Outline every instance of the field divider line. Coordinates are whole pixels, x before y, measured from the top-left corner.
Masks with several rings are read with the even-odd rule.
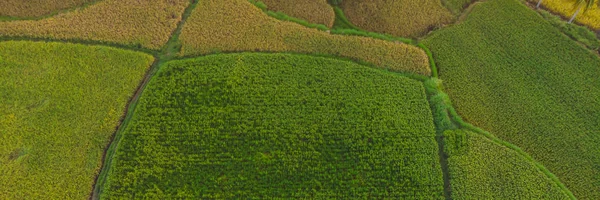
[[[162,65],[176,56],[175,54],[179,47],[178,38],[182,28],[193,10],[200,0],[190,0],[190,4],[185,10],[179,23],[166,44],[161,49],[160,53],[154,56],[155,60],[147,72],[127,106],[121,122],[116,129],[116,130],[103,155],[102,167],[99,174],[96,176],[96,180],[93,186],[89,199],[94,200],[99,199],[107,180],[115,153],[118,149],[121,139],[130,121],[135,113],[135,109],[140,98],[148,84],[152,81],[153,76],[157,73]]]
[[[499,138],[493,134],[471,124],[463,120],[454,107],[451,101],[449,96],[444,92],[440,82],[435,89],[437,89],[436,93],[439,95],[444,97],[443,101],[439,102],[444,109],[451,121],[456,127],[446,127],[445,130],[460,129],[460,128],[468,130],[481,135],[493,142],[497,144],[505,147],[514,151],[518,154],[523,157],[528,161],[532,163],[544,174],[560,188],[566,194],[573,200],[577,199],[573,194],[558,178],[558,177],[548,170],[545,166],[538,162],[534,159],[529,154],[524,151],[519,147],[509,142],[503,140]]]
[[[430,76],[437,78],[437,68],[434,61],[430,50],[426,46],[421,44],[415,39],[406,38],[393,36],[388,34],[384,34],[373,32],[363,30],[357,27],[353,24],[348,21],[343,14],[343,11],[337,6],[332,6],[336,13],[336,19],[339,14],[339,18],[345,23],[349,25],[353,29],[343,29],[329,28],[321,24],[310,23],[305,20],[293,17],[280,12],[274,12],[267,9],[269,8],[263,7],[266,5],[258,3],[261,1],[251,0],[247,0],[252,4],[261,10],[269,16],[282,21],[286,21],[295,23],[301,25],[305,27],[327,32],[331,34],[338,35],[346,35],[366,37],[374,39],[382,40],[395,43],[400,42],[414,46],[419,48],[424,51],[429,58],[429,62],[432,75]]]

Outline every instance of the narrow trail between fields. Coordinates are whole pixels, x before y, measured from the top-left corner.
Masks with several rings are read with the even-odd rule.
[[[155,55],[155,60],[147,72],[144,78],[138,87],[136,91],[127,105],[124,115],[121,121],[111,139],[111,141],[105,149],[102,160],[100,172],[96,177],[94,185],[92,187],[92,191],[90,195],[90,199],[99,199],[103,187],[106,181],[110,168],[113,157],[118,148],[119,143],[123,133],[126,128],[128,123],[135,112],[135,107],[146,86],[162,64],[174,58],[179,50],[180,46],[178,39],[184,24],[191,13],[198,4],[198,0],[191,0],[189,5],[185,10],[180,21],[167,42],[163,47],[161,51],[158,55]]]

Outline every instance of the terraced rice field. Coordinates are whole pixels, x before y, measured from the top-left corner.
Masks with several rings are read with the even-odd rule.
[[[373,64],[380,67],[396,71],[416,73],[426,75],[431,74],[426,54],[420,48],[400,43],[392,43],[364,37],[332,35],[325,32],[307,28],[291,22],[280,21],[270,17],[246,0],[206,0],[200,2],[184,26],[180,38],[182,45],[181,56],[189,56],[211,54],[226,52],[255,51],[268,52],[289,52],[339,56]]]
[[[298,0],[294,1],[278,0],[260,0],[267,5],[269,10],[281,12],[289,15],[295,17],[306,20],[309,22],[313,23],[326,25],[328,27],[332,27],[335,19],[335,14],[333,8],[328,4],[327,0]]]
[[[595,199],[600,198],[600,156],[600,102],[600,60],[597,55],[578,45],[560,32],[527,7],[515,0],[499,0],[482,3],[476,6],[464,22],[434,34],[424,42],[431,48],[440,70],[439,75],[445,82],[445,86],[459,113],[464,119],[520,147],[556,175],[573,193],[576,197],[584,199]]]
[[[440,0],[423,0],[419,1],[411,0],[344,0],[340,3],[340,7],[344,12],[348,20],[355,25],[362,29],[375,32],[380,32],[402,37],[418,37],[424,35],[429,31],[444,24],[452,22],[454,18],[451,12],[442,5]]]
[[[0,0],[0,199],[409,199],[600,199],[600,38],[594,15],[600,9],[594,5],[571,25],[564,18],[571,14],[568,8],[574,2],[543,0],[542,10],[535,10],[536,0],[424,0],[418,1],[392,0],[97,0]]]
[[[55,13],[59,12],[65,9],[77,8],[77,7],[85,5],[87,3],[92,3],[96,0],[0,0],[0,17],[25,18],[29,18],[38,17]]]
[[[140,100],[135,114],[123,135],[115,156],[102,197],[111,198],[370,198],[413,198],[442,199],[442,174],[437,155],[434,127],[422,83],[408,78],[347,62],[308,56],[281,54],[247,54],[217,55],[166,63],[151,82]]]
[[[0,42],[0,175],[0,199],[84,199],[88,197],[96,175],[100,169],[103,152],[113,134],[126,105],[154,58],[149,55],[106,47],[55,43],[16,41],[14,42]]]
[[[181,19],[185,7],[189,4],[191,0],[104,0],[85,8],[38,20],[0,21],[0,37],[26,37],[57,40],[96,41],[112,44],[119,44],[134,47],[158,50],[165,44]]]

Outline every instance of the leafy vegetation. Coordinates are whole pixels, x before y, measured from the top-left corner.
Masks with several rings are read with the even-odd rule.
[[[151,55],[105,47],[55,43],[15,41],[0,43],[0,175],[0,199],[87,199],[93,185],[95,176],[100,169],[102,154],[124,110],[126,104],[153,59]]]
[[[430,30],[443,24],[451,22],[454,18],[451,12],[444,8],[439,0],[426,0],[422,1],[406,0],[397,0],[393,1],[385,0],[343,0],[340,5],[349,21],[361,28],[371,31],[390,34],[402,37],[417,37],[426,33]]]
[[[573,16],[577,10],[577,8],[575,4],[575,0],[571,1],[559,0],[542,0],[542,6],[552,12],[558,13],[564,17],[569,18]],[[600,30],[600,9],[597,4],[592,5],[586,12],[580,11],[575,19],[576,22],[580,23],[596,30]],[[529,2],[537,4],[538,0],[528,0]]]
[[[53,17],[39,20],[10,21],[0,22],[0,36],[21,37],[29,37],[49,39],[67,40],[71,39],[80,40],[91,40],[104,42],[121,44],[158,50],[168,41],[169,37],[176,27],[186,6],[190,3],[190,0],[104,0],[88,7],[70,12],[60,14]]]
[[[479,134],[461,130],[453,130],[444,132],[445,151],[448,155],[449,171],[451,179],[451,183],[452,199],[569,199],[569,196],[563,192],[560,188],[533,164],[516,152],[508,148],[494,142]]]
[[[546,19],[554,26],[560,30],[569,37],[586,46],[588,49],[597,51],[600,50],[600,41],[597,37],[595,33],[586,27],[577,25],[577,24],[568,23],[559,17],[552,14],[544,10],[540,10],[540,14]]]
[[[384,68],[397,71],[410,72],[424,75],[428,75],[432,72],[428,65],[428,57],[421,49],[406,44],[389,42],[370,38],[351,36],[332,35],[326,32],[308,28],[294,23],[274,19],[265,14],[258,8],[246,0],[206,0],[200,2],[184,26],[180,38],[182,45],[181,56],[190,56],[224,52],[256,51],[273,52],[290,52],[338,56],[372,64]]]
[[[600,105],[597,100],[600,95],[600,59],[590,51],[580,46],[564,35],[533,11],[515,0],[497,0],[478,3],[464,22],[435,33],[424,42],[431,49],[438,65],[440,78],[444,79],[447,90],[458,111],[465,120],[494,134],[500,138],[520,147],[556,175],[578,199],[600,199],[600,156],[600,133]]]
[[[443,199],[442,190],[443,184],[433,123],[422,83],[396,74],[370,68],[344,61],[303,55],[242,53],[238,54],[215,55],[166,63],[151,81],[141,98],[132,119],[123,135],[107,180],[108,186],[102,198],[296,198],[394,198]]]
[[[332,7],[327,3],[327,0],[296,0],[292,1],[286,0],[259,0],[266,4],[269,10],[271,10],[285,13],[291,16],[306,20],[311,23],[322,24],[328,27],[332,27],[335,19],[335,14]]]

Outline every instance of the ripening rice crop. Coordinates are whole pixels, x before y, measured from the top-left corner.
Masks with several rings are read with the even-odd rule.
[[[115,43],[133,46],[139,46],[156,50],[161,48],[168,40],[171,34],[176,28],[177,24],[181,19],[185,7],[189,4],[189,0],[104,0],[93,5],[70,12],[60,14],[53,17],[40,20],[6,21],[0,23],[0,36],[27,37],[57,39],[91,40],[111,43]]]
[[[99,171],[103,152],[123,113],[126,104],[153,60],[152,56],[135,52],[105,47],[70,44],[19,41],[19,42],[0,42],[0,199],[88,199],[95,177]]]
[[[444,132],[445,152],[449,155],[448,160],[451,188],[452,199],[496,199],[500,200],[511,199],[569,199],[569,196],[560,189],[560,187],[542,172],[531,162],[513,150],[492,141],[481,135],[467,131],[458,130]]]
[[[578,8],[574,5],[576,0],[542,0],[542,6],[552,12],[557,13],[561,15],[565,18],[571,18]],[[578,14],[575,20],[578,23],[592,28],[596,30],[600,30],[600,9],[597,4],[595,4],[585,12],[583,10]],[[539,0],[527,0],[532,3],[537,3]]]
[[[90,3],[96,0],[0,0],[0,16],[7,16],[21,18],[26,18],[37,17],[57,12],[64,9],[67,9],[84,5],[86,3]]]
[[[123,134],[108,174],[107,184],[100,196],[104,199],[125,199],[138,198],[161,199],[278,199],[354,199],[358,198],[425,199],[443,199],[443,183],[433,122],[422,83],[396,74],[359,65],[351,62],[313,56],[284,54],[244,53],[215,55],[192,59],[172,61],[162,65],[147,87],[138,102],[134,115]]]
[[[445,86],[459,113],[465,120],[494,134],[500,138],[520,147],[559,178],[562,183],[579,199],[600,199],[600,117],[600,61],[599,57],[565,36],[535,12],[516,0],[496,0],[478,3],[464,22],[435,33],[424,42],[432,51],[439,70],[439,77],[445,81]]]
[[[332,27],[333,23],[335,19],[335,14],[333,9],[327,2],[327,0],[296,0],[292,1],[286,0],[259,0],[267,5],[269,10],[278,11],[294,17],[306,20],[311,23],[322,24],[328,27]]]
[[[304,27],[295,23],[277,20],[267,15],[247,0],[202,0],[198,5],[187,20],[179,38],[182,43],[181,55],[190,56],[224,52],[256,51],[277,52],[290,52],[333,55],[370,63],[385,68],[398,71],[409,72],[427,75],[431,73],[428,63],[428,58],[424,51],[414,46],[363,37],[334,35],[321,31]]]
[[[370,31],[389,34],[404,37],[417,37],[425,34],[431,29],[453,21],[454,18],[451,12],[441,5],[440,0],[343,0],[340,5],[346,16],[349,21],[360,28]]]

